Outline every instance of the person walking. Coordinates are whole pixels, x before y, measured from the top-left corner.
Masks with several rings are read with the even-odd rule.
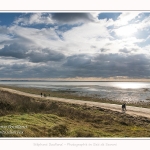
[[[125,112],[126,110],[126,104],[125,102],[122,106],[122,111]]]

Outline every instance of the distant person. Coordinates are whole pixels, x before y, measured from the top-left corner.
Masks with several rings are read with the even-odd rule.
[[[41,92],[41,96],[42,98],[42,94]]]
[[[125,102],[122,106],[122,110],[123,112],[126,111],[126,104]]]

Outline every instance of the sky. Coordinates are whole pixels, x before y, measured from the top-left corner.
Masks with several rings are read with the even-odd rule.
[[[150,78],[150,13],[148,12],[131,11],[131,12],[126,11],[120,12],[109,12],[87,11],[85,12],[22,12],[24,13],[4,12],[0,12],[0,78],[73,78],[80,77],[85,78],[89,77],[104,78],[116,77],[139,78]]]

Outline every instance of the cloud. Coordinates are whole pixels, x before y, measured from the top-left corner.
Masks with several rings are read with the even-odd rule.
[[[31,77],[39,77],[44,78],[53,77],[57,78],[74,77],[80,76],[81,77],[105,77],[120,76],[137,77],[150,76],[150,72],[149,67],[150,60],[148,56],[138,54],[134,55],[124,54],[126,55],[118,54],[96,54],[91,56],[86,54],[82,55],[73,55],[62,60],[60,60],[60,63],[55,61],[42,62],[38,63],[28,62],[26,59],[22,60],[13,60],[13,59],[7,62],[3,60],[7,60],[1,57],[1,61],[0,66],[1,73],[0,77]]]
[[[133,52],[137,52],[141,49],[134,47],[136,48],[128,48],[130,49],[126,48],[121,49],[118,51],[124,53],[128,53],[128,54]]]
[[[14,41],[15,40],[16,40],[20,43],[21,41],[22,43],[26,42],[26,44],[27,44],[38,47],[38,46],[44,48],[48,47],[52,49],[56,48],[57,49],[59,41],[61,44],[62,40],[56,32],[54,27],[46,28],[39,29],[30,27],[24,27],[18,26],[14,25],[16,26],[11,26],[10,28],[10,32],[15,35]]]
[[[114,21],[116,27],[117,26],[121,26],[126,25],[131,21],[137,17],[139,17],[137,16],[141,13],[139,12],[124,12],[120,15],[119,16],[115,22]]]
[[[104,77],[119,76],[140,77],[145,76],[149,76],[150,75],[150,71],[148,65],[150,63],[150,59],[144,55],[135,54],[133,55],[111,54],[96,54],[91,57],[84,55],[76,55],[67,58],[67,62],[64,66],[69,70],[72,77],[80,76],[83,77]]]
[[[134,35],[138,30],[137,26],[135,24],[131,24],[129,25],[123,26],[113,30],[116,34],[118,36],[126,37],[133,36],[134,36]]]
[[[97,18],[98,14],[96,13],[82,13],[68,12],[70,13],[64,12],[66,13],[62,12],[64,13],[36,13],[23,15],[18,18],[14,21],[14,24],[25,26],[32,25],[41,24],[46,25],[50,25],[50,24],[52,25],[57,23],[58,24],[77,24],[87,22],[93,22],[97,20]]]
[[[73,55],[66,58],[67,61],[66,62],[64,65],[64,66],[79,67],[84,67],[89,64],[91,63],[91,59],[90,56],[89,56],[85,54],[81,54],[79,55]]]
[[[0,48],[1,48],[6,44],[12,43],[11,42],[13,39],[13,35],[9,32],[9,28],[8,28],[5,26],[0,26]]]
[[[0,34],[8,34],[9,32],[8,28],[5,26],[0,26]]]
[[[29,61],[37,63],[37,62],[41,62],[54,61],[60,61],[65,58],[65,54],[64,56],[62,53],[48,49],[43,49],[40,51],[32,51],[28,53],[28,55]]]
[[[93,14],[93,15],[90,13],[74,13],[70,12],[72,13],[52,13],[52,15],[51,15],[53,20],[58,23],[64,23],[62,24],[73,23],[79,23],[90,22],[94,22],[95,20],[94,15],[95,17],[98,15]]]
[[[127,53],[131,53],[129,52],[131,51],[126,48],[122,48],[124,49],[120,49],[119,52]]]
[[[95,13],[57,13],[28,13],[21,16],[15,20],[16,24],[12,24],[7,26],[0,26],[0,65],[1,77],[55,77],[59,78],[64,77],[101,77],[124,76],[134,77],[150,76],[149,64],[150,62],[149,55],[149,33],[148,26],[150,21],[148,15],[143,18],[138,18],[139,12],[124,12],[116,19],[102,19],[98,20],[98,16],[99,12]],[[136,37],[137,33],[141,34],[143,30],[147,33],[146,38],[142,37],[142,38]],[[135,22],[137,18],[141,21]],[[66,31],[62,29],[66,27]]]
[[[106,27],[104,22],[100,24],[98,23],[92,23],[84,24],[81,26],[75,27],[70,30],[67,31],[62,34],[66,47],[68,51],[74,53],[72,54],[83,53],[95,53],[97,51],[96,49],[92,51],[91,49],[91,45],[93,47],[94,45],[98,49],[102,48],[106,43],[110,41],[111,37],[107,28]],[[79,50],[81,51],[76,51]]]
[[[102,52],[106,52],[110,49],[105,48],[101,48],[100,51]]]
[[[51,18],[51,15],[47,13],[34,13],[32,14],[28,14],[21,16],[14,21],[14,25],[15,24],[19,25],[17,24],[24,26],[33,25],[40,24],[44,24],[49,25],[47,24],[52,24],[54,23]]]
[[[27,59],[32,62],[36,62],[36,63],[40,62],[55,61],[59,61],[65,58],[65,54],[64,56],[62,53],[48,49],[49,48],[45,49],[30,49],[33,47],[27,47],[27,46],[15,43],[12,44],[3,46],[5,47],[0,50],[0,56],[11,57],[17,58],[20,59]]]
[[[26,54],[27,48],[23,46],[16,43],[14,43],[12,44],[3,46],[5,47],[1,49],[0,52],[0,56],[13,57],[18,58],[22,59],[20,58],[25,58],[26,56]]]

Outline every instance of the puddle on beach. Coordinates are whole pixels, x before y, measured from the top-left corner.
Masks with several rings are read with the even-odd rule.
[[[24,87],[28,87],[45,88],[54,91],[66,91],[72,93],[70,94],[75,94],[83,96],[88,96],[98,98],[104,98],[112,100],[122,101],[131,102],[149,102],[150,100],[150,83],[148,82],[30,82],[20,81],[12,82],[6,81],[8,82],[1,81],[0,84],[18,86]]]
[[[93,87],[90,91],[90,89],[86,90],[84,89],[80,89],[80,91],[76,91],[75,95],[76,94],[77,94],[81,96],[89,96],[95,98],[93,97],[98,98],[104,98],[117,101],[126,101],[128,103],[133,102],[137,103],[135,102],[149,102],[150,100],[150,90],[146,90],[141,88],[142,89],[124,89],[109,87],[99,87],[99,89],[93,90]]]

